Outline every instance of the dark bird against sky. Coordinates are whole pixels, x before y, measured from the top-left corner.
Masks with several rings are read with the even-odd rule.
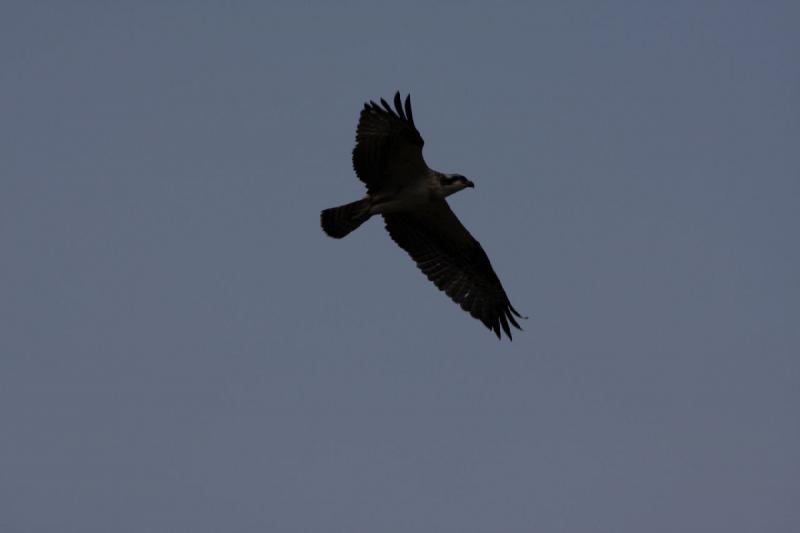
[[[394,109],[382,98],[379,105],[371,101],[361,111],[352,158],[355,172],[367,188],[367,195],[358,201],[321,211],[322,229],[331,237],[343,238],[376,214],[381,214],[391,238],[410,255],[422,272],[440,289],[472,316],[480,321],[500,338],[502,329],[511,340],[510,325],[521,329],[514,317],[523,318],[512,306],[484,250],[461,223],[444,198],[465,188],[471,188],[475,185],[462,175],[441,173],[429,168],[422,157],[423,140],[414,123],[409,95],[403,104],[398,91],[394,98]]]

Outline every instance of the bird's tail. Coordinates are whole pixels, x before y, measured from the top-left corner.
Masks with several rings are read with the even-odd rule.
[[[342,238],[359,227],[371,217],[369,197],[337,207],[326,209],[321,212],[321,226],[325,233],[331,237],[336,238]]]

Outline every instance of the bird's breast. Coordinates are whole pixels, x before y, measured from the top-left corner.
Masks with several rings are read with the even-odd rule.
[[[383,192],[372,196],[371,213],[375,214],[392,213],[415,210],[425,206],[436,198],[434,194],[425,183],[403,187],[390,193]]]

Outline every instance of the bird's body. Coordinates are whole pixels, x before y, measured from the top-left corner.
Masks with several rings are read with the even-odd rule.
[[[436,185],[435,178],[426,173],[413,179],[405,186],[395,187],[390,190],[380,190],[373,194],[368,196],[371,200],[371,214],[382,214],[414,210],[427,204],[433,199],[442,194],[440,189]]]
[[[520,330],[514,316],[521,317],[512,306],[483,249],[460,222],[444,199],[448,196],[475,184],[459,174],[446,174],[429,169],[422,156],[423,139],[414,125],[409,96],[403,106],[398,92],[394,99],[394,110],[381,98],[381,106],[373,102],[364,105],[357,128],[356,145],[353,151],[353,164],[358,177],[367,185],[367,195],[360,200],[338,207],[324,210],[321,214],[322,229],[331,237],[342,238],[376,214],[382,215],[391,238],[409,254],[426,276],[465,310],[481,321],[499,337],[501,328],[511,338],[509,323]]]

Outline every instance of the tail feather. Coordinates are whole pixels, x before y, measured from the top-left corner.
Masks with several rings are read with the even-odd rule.
[[[359,227],[371,217],[369,210],[369,200],[365,197],[364,199],[337,207],[326,209],[321,212],[321,226],[325,233],[331,237],[336,238],[342,238]]]

